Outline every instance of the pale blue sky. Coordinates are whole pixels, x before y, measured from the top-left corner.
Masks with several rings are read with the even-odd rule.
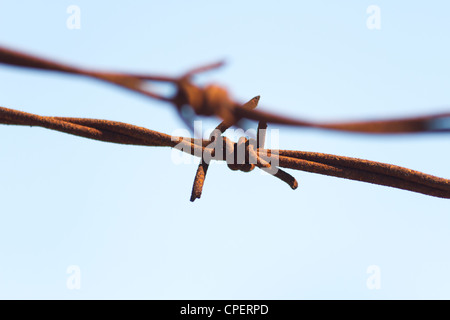
[[[189,198],[197,163],[176,165],[171,162],[171,149],[124,146],[93,141],[39,128],[0,126],[0,164],[2,168],[0,230],[0,298],[75,298],[200,299],[383,299],[450,298],[449,254],[450,232],[450,201],[400,190],[290,170],[300,183],[295,192],[281,182],[256,170],[250,173],[232,172],[224,165],[211,165],[202,198],[191,204]],[[259,94],[261,108],[315,120],[353,119],[418,114],[450,110],[450,47],[448,42],[450,2],[444,1],[226,1],[50,1],[0,1],[0,44],[80,65],[116,70],[178,74],[192,67],[224,58],[227,66],[200,79],[224,84],[237,100],[245,101]],[[0,66],[0,106],[44,115],[90,117],[122,121],[169,133],[184,127],[171,107],[93,80]],[[324,132],[273,126],[280,129],[280,148],[331,153],[388,162],[450,179],[449,155],[450,135],[426,135],[378,137]],[[81,30],[69,30],[66,26],[68,5],[78,5],[81,10]],[[368,30],[366,8],[373,4],[381,8],[381,30]],[[81,290],[69,290],[66,285],[68,266],[77,265],[81,272]],[[367,289],[367,267],[377,265],[381,272],[381,290]]]

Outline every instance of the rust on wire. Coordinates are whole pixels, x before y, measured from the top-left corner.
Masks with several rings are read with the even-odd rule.
[[[222,157],[227,160],[228,167],[232,170],[239,170],[245,172],[250,172],[257,166],[262,169],[280,179],[290,185],[292,189],[296,189],[298,185],[297,181],[292,176],[278,168],[275,171],[268,162],[261,157],[259,155],[251,141],[243,137],[236,143],[231,143],[232,157]],[[190,200],[193,201],[192,202],[201,197],[203,187],[209,165],[202,155],[200,161],[194,181]],[[231,122],[223,121],[218,125],[210,136],[210,140],[213,144],[215,146],[214,142],[218,140],[225,131],[234,124]],[[265,132],[267,124],[263,122],[259,123],[257,135],[256,146],[257,150],[263,150],[264,146]],[[256,108],[260,99],[260,96],[256,96],[242,106],[243,108],[251,110]],[[239,148],[244,148],[244,162],[240,164],[237,158]],[[238,122],[241,118],[236,118],[233,122]],[[226,139],[226,143],[230,142]],[[251,157],[253,161],[249,161]]]
[[[450,132],[450,113],[445,113],[415,117],[370,121],[362,121],[327,123],[320,123],[284,116],[269,112],[247,108],[240,103],[233,100],[226,89],[216,84],[211,84],[201,87],[192,82],[193,77],[200,73],[218,68],[223,65],[223,61],[216,63],[195,68],[178,77],[171,77],[167,76],[100,71],[77,67],[28,54],[0,46],[0,64],[49,71],[66,73],[98,79],[143,95],[149,98],[168,103],[175,107],[186,124],[192,129],[191,120],[181,113],[183,108],[190,107],[197,115],[216,116],[220,118],[229,126],[239,124],[239,119],[246,119],[268,123],[349,132],[372,134],[398,134],[422,132]],[[176,95],[169,97],[163,96],[153,91],[144,89],[145,81],[154,82],[163,82],[173,84],[176,88]]]
[[[258,137],[260,142],[255,149],[246,137],[237,143],[231,142],[228,138],[218,135],[217,138],[224,144],[223,153],[230,152],[235,154],[239,144],[245,146],[245,161],[241,163],[230,163],[229,168],[246,172],[251,170],[251,163],[247,160],[253,156],[258,158],[256,166],[262,169],[270,167],[270,157],[276,157],[279,167],[303,171],[371,183],[411,191],[442,198],[450,198],[450,180],[441,178],[398,166],[366,160],[320,153],[288,150],[277,150],[265,149],[263,143],[261,135]],[[113,143],[133,145],[177,148],[177,145],[183,144],[190,147],[180,149],[180,150],[202,158],[206,154],[214,154],[215,150],[211,148],[211,139],[202,139],[198,142],[192,138],[171,136],[166,134],[122,122],[95,119],[41,116],[16,110],[0,107],[0,124],[28,126],[37,126],[91,139]],[[200,197],[207,168],[207,164],[205,167],[200,166],[195,178],[191,201]],[[274,170],[273,175],[285,182],[294,190],[297,186],[297,182],[292,176],[281,170]],[[219,157],[214,160],[225,161],[227,159]],[[265,127],[265,123],[260,123],[260,127]]]

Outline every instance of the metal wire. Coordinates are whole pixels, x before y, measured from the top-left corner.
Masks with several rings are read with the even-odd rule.
[[[224,64],[220,62],[195,68],[179,77],[173,77],[158,75],[149,75],[91,70],[69,65],[17,51],[0,46],[0,64],[49,71],[65,73],[93,78],[109,83],[146,96],[149,98],[168,103],[175,107],[188,126],[192,128],[190,120],[185,118],[181,111],[183,107],[190,106],[197,115],[212,116],[217,116],[230,126],[238,123],[239,119],[247,119],[269,123],[347,132],[373,134],[398,134],[422,132],[450,132],[450,113],[445,113],[406,118],[369,121],[362,121],[327,123],[319,123],[280,115],[269,112],[244,107],[241,103],[234,101],[226,90],[218,85],[209,85],[201,87],[194,84],[191,78],[200,73],[215,69]],[[166,97],[150,90],[144,89],[144,81],[172,83],[176,88],[176,94],[171,97]]]
[[[260,168],[268,168],[262,161],[270,161],[269,157],[276,157],[280,167],[371,183],[411,191],[442,198],[450,198],[450,180],[441,178],[398,166],[366,160],[320,153],[286,150],[277,150],[265,149],[262,141],[254,151],[260,159],[256,166]],[[208,139],[201,140],[185,137],[176,137],[126,123],[106,120],[79,118],[41,116],[12,109],[0,107],[0,124],[8,125],[37,126],[87,138],[106,142],[133,145],[176,148],[192,155],[201,157],[206,153],[212,154],[215,150],[210,147],[212,141]],[[192,201],[201,196],[199,185],[203,186],[206,171],[198,170],[194,183]],[[250,164],[247,159],[251,157],[252,147],[244,138],[240,143],[247,144],[246,162],[241,164],[233,163],[234,168],[248,173]],[[273,175],[288,183],[294,190],[297,183],[293,177],[283,171],[279,170]],[[238,143],[234,143],[225,137],[220,137],[224,145],[233,152],[238,149]],[[226,161],[226,157],[217,161]],[[179,149],[180,145],[187,147]],[[264,127],[264,123],[259,125]]]
[[[200,162],[193,185],[191,201],[200,198],[209,164],[204,155],[219,156],[213,159],[227,162],[230,169],[250,172],[256,167],[266,171],[286,183],[293,189],[297,188],[298,184],[294,177],[278,167],[294,169],[403,189],[442,198],[450,198],[450,180],[440,178],[398,166],[365,160],[319,153],[287,150],[270,150],[264,148],[265,130],[268,123],[274,123],[302,127],[370,134],[402,134],[432,132],[450,132],[450,113],[381,120],[327,123],[320,123],[297,119],[255,109],[259,100],[259,95],[245,104],[234,101],[225,89],[217,85],[196,86],[191,79],[197,74],[223,66],[223,62],[208,65],[195,68],[179,77],[111,72],[106,72],[77,67],[13,50],[0,46],[0,64],[48,71],[59,72],[94,78],[172,105],[176,108],[187,124],[191,127],[191,119],[186,119],[181,112],[183,107],[190,106],[197,115],[216,116],[224,120],[216,129],[216,133],[208,139],[196,139],[172,136],[133,125],[120,122],[94,119],[40,116],[11,109],[0,107],[0,124],[10,125],[38,126],[101,141],[124,144],[148,146],[164,146],[180,149],[200,158]],[[220,134],[233,125],[239,126],[241,119],[259,120],[257,141],[241,138],[236,144]],[[155,92],[144,89],[144,81],[172,83],[176,88],[176,94],[171,97],[162,96]],[[237,161],[239,150],[244,150],[244,161]],[[216,149],[220,142],[225,147],[221,150]],[[271,164],[274,159],[279,163],[276,167]]]

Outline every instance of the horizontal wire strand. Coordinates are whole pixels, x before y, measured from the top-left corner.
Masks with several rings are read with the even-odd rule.
[[[285,150],[258,149],[257,154],[263,159],[267,161],[269,156],[276,156],[280,167],[371,183],[411,191],[442,198],[450,198],[450,180],[430,175],[417,171],[389,164],[366,160],[319,153]],[[211,141],[203,139],[201,143],[195,143],[196,139],[184,137],[176,137],[141,127],[121,122],[95,119],[41,116],[12,109],[0,107],[0,124],[27,126],[37,126],[87,138],[101,141],[121,144],[176,148],[181,151],[186,152],[194,156],[201,156],[205,152],[213,152],[207,147]]]

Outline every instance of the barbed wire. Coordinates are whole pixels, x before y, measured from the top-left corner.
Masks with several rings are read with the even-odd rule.
[[[288,184],[292,189],[296,189],[298,184],[294,177],[278,167],[305,171],[402,189],[442,198],[450,198],[450,180],[445,179],[393,165],[360,159],[313,152],[264,149],[265,132],[268,124],[279,124],[330,130],[371,134],[398,134],[432,132],[450,132],[450,113],[381,120],[326,123],[321,123],[292,118],[255,109],[259,101],[259,95],[243,105],[230,98],[228,91],[219,85],[211,84],[201,87],[192,82],[194,75],[221,67],[223,62],[216,63],[195,68],[178,77],[155,75],[99,71],[77,67],[24,53],[0,46],[0,64],[49,71],[59,72],[94,78],[143,95],[149,98],[168,103],[175,107],[186,124],[192,129],[192,120],[182,110],[190,106],[196,115],[216,116],[224,120],[217,127],[209,139],[197,139],[185,137],[176,137],[144,128],[121,122],[95,119],[41,116],[7,108],[0,107],[0,123],[7,125],[38,126],[91,139],[114,143],[147,146],[162,146],[175,148],[199,157],[200,161],[192,189],[191,201],[201,197],[206,174],[211,160],[227,161],[229,169],[250,172],[256,167],[262,169]],[[221,135],[232,125],[240,127],[243,119],[259,121],[256,140],[243,137],[236,143]],[[176,93],[172,96],[165,96],[144,88],[145,82],[156,83],[161,82],[173,84],[176,88]],[[243,150],[243,154],[239,155],[239,150]]]
[[[183,113],[183,109],[190,107],[196,115],[213,116],[220,117],[226,124],[240,126],[240,120],[245,119],[257,121],[262,121],[269,124],[278,124],[327,130],[373,134],[398,134],[424,132],[450,132],[450,113],[442,113],[422,116],[370,121],[361,121],[320,123],[284,116],[269,112],[245,108],[242,104],[233,100],[227,90],[218,84],[209,84],[203,87],[194,84],[192,80],[195,75],[224,66],[222,62],[215,63],[195,68],[178,77],[158,75],[98,71],[74,66],[14,50],[0,46],[0,64],[49,71],[65,73],[93,78],[118,86],[156,100],[168,103],[174,106],[188,127],[192,129],[192,118]],[[145,82],[156,83],[170,83],[176,87],[175,96],[167,97],[144,88]]]
[[[256,148],[252,148],[252,144],[245,137],[236,144],[226,137],[219,134],[227,129],[228,124],[222,122],[218,127],[218,133],[212,135],[210,139],[199,139],[173,136],[141,127],[121,122],[97,119],[41,116],[12,109],[0,107],[0,124],[26,126],[37,126],[95,140],[119,144],[160,147],[171,147],[201,158],[192,190],[191,201],[200,198],[209,162],[204,159],[204,154],[217,156],[217,142],[221,141],[224,146],[223,153],[232,155],[232,159],[236,159],[240,144],[245,146],[245,160],[242,164],[231,161],[228,165],[230,169],[249,172],[256,166],[267,171],[288,184],[293,190],[298,186],[297,181],[289,174],[281,170],[269,170],[271,166],[270,159],[276,159],[279,167],[315,173],[401,189],[441,198],[450,198],[450,180],[441,178],[406,168],[384,163],[323,153],[288,150],[273,150],[264,148],[265,122],[260,122],[259,127]],[[251,108],[259,98],[255,97],[244,107]],[[214,157],[215,161],[226,161],[231,157]]]

